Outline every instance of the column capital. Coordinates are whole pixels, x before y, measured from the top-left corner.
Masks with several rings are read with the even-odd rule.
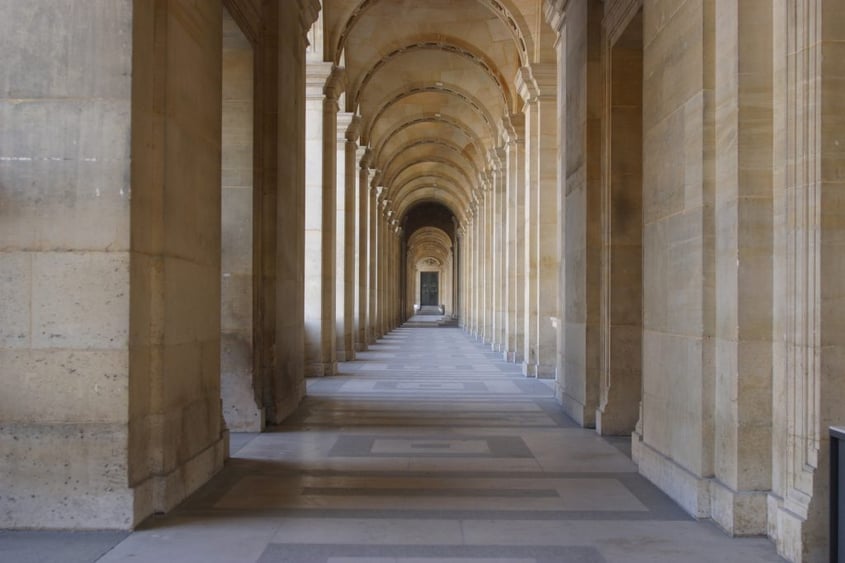
[[[547,23],[554,29],[558,36],[560,36],[565,20],[566,11],[569,1],[570,0],[544,0],[543,5],[543,10],[545,17]]]
[[[524,140],[525,136],[525,117],[523,113],[506,115],[502,123],[503,129],[502,136],[506,144],[510,146]]]
[[[308,32],[313,24],[317,21],[321,7],[319,0],[298,0],[300,11],[300,22],[303,32],[307,35]]]
[[[539,101],[546,101],[555,99],[556,95],[557,81],[557,72],[556,63],[535,63],[535,64],[524,66],[518,70],[515,79],[515,83],[520,96],[522,97],[526,104],[533,104]]]
[[[362,170],[366,169],[369,174],[370,170],[369,165],[369,160],[371,157],[371,152],[368,146],[359,146],[356,153],[356,157],[359,163],[359,166]]]
[[[355,116],[355,113],[338,111],[337,116],[336,126],[337,134],[337,138],[338,144],[342,146],[347,139],[348,141],[347,132]]]
[[[488,154],[488,164],[493,175],[498,175],[504,172],[503,171],[506,155],[504,148],[500,146],[489,149]]]
[[[311,100],[322,100],[324,96],[324,90],[326,83],[332,72],[333,65],[329,62],[309,62],[306,66],[305,85],[306,83],[306,99]]]
[[[323,93],[327,99],[333,100],[337,101],[343,93],[346,87],[346,75],[345,68],[332,65],[329,75],[326,80]]]
[[[346,140],[351,142],[355,142],[359,140],[361,129],[361,116],[355,113],[352,113],[352,118],[346,130]]]

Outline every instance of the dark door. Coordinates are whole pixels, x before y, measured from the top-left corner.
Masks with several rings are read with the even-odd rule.
[[[439,272],[421,272],[421,306],[439,306]]]

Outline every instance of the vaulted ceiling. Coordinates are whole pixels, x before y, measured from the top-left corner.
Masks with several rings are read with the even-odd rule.
[[[325,0],[322,13],[323,59],[346,69],[345,110],[361,115],[361,145],[370,147],[370,167],[380,171],[380,184],[386,188],[389,202],[400,218],[417,203],[436,202],[448,206],[459,219],[463,217],[480,177],[489,166],[490,151],[498,145],[511,115],[520,111],[522,103],[513,86],[519,68],[550,54],[551,46],[544,36],[541,0]]]

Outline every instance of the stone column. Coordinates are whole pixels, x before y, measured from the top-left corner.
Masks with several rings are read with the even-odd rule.
[[[772,392],[771,382],[772,296],[772,37],[771,4],[746,3],[740,0],[718,0],[716,4],[716,138],[722,140],[716,146],[715,218],[716,246],[715,400],[715,479],[711,487],[712,518],[733,535],[761,535],[767,532],[767,491],[771,488],[772,450],[771,446]]]
[[[358,207],[357,212],[358,221],[357,252],[356,258],[358,267],[357,282],[358,297],[356,303],[356,330],[355,347],[356,351],[366,351],[369,341],[368,333],[369,319],[369,288],[370,238],[369,234],[370,226],[369,168],[370,150],[363,147],[358,149],[359,177],[357,188]]]
[[[471,333],[472,321],[472,237],[472,220],[471,209],[465,209],[466,219],[462,231],[463,252],[462,255],[462,293],[463,297],[462,302],[462,326],[467,333]]]
[[[359,122],[354,113],[342,112],[337,114],[336,141],[337,166],[336,175],[336,264],[336,305],[335,309],[336,321],[335,335],[336,339],[336,361],[351,361],[354,357],[353,335],[354,327],[354,289],[355,267],[354,255],[356,226],[355,221],[355,193],[356,171],[355,162]]]
[[[378,338],[377,331],[377,264],[379,247],[378,242],[378,220],[379,212],[378,193],[379,189],[376,184],[372,183],[369,188],[368,224],[369,222],[368,267],[367,285],[368,303],[367,344],[374,344]]]
[[[508,362],[522,362],[524,355],[524,271],[525,209],[524,205],[525,191],[524,173],[525,169],[524,114],[514,114],[508,118],[506,153],[507,243],[506,251],[507,257],[506,271],[508,276],[507,313],[507,347],[504,356]]]
[[[389,247],[388,220],[387,216],[389,201],[383,198],[379,218],[379,245],[378,266],[379,270],[378,299],[378,309],[379,337],[383,336],[388,332],[387,303],[387,275],[389,255]]]
[[[556,88],[556,69],[554,64],[537,64],[530,67],[523,67],[518,74],[516,80],[519,91],[525,102],[524,110],[526,126],[526,169],[527,191],[525,219],[526,239],[526,299],[523,374],[532,376],[553,377],[556,359],[557,335],[551,321],[552,317],[557,317],[558,269],[559,254],[557,242],[558,207],[556,187],[557,125]]]
[[[396,266],[395,247],[395,213],[391,208],[388,212],[386,232],[387,238],[387,267],[385,273],[385,302],[386,320],[385,333],[389,332],[395,328],[394,305],[394,281],[395,277],[394,272]]]
[[[845,17],[845,5],[839,0],[814,0],[810,2],[772,3],[775,65],[774,89],[775,116],[774,205],[774,303],[773,421],[774,453],[773,490],[769,502],[769,513],[776,512],[768,532],[775,537],[779,552],[792,561],[827,561],[829,536],[829,425],[842,425],[842,398],[845,394],[845,381],[842,376],[845,353],[845,281],[842,242],[845,238],[845,179],[842,172],[845,167],[845,128],[842,121],[845,110],[845,59],[841,55],[845,32],[841,23]],[[741,47],[747,45],[740,31]]]
[[[483,327],[483,343],[492,344],[493,322],[493,307],[494,283],[492,266],[493,234],[493,175],[489,168],[484,178],[483,189],[483,231],[482,235],[483,249],[483,312],[484,316]]]
[[[492,328],[493,334],[491,346],[494,351],[503,352],[505,340],[505,307],[504,298],[507,281],[507,277],[505,267],[506,251],[504,247],[506,223],[506,214],[504,208],[505,201],[504,172],[505,150],[497,147],[493,152],[494,166],[492,184],[492,277],[493,301],[493,319]]]
[[[306,165],[305,310],[306,375],[311,376],[333,375],[336,370],[335,339],[335,283],[336,169],[336,121],[338,109],[338,96],[341,89],[342,71],[325,63],[309,63],[307,68],[306,113]]]
[[[473,279],[472,288],[473,293],[471,306],[472,310],[472,334],[476,339],[480,338],[482,318],[482,312],[481,287],[483,278],[482,274],[481,245],[481,226],[482,220],[478,192],[475,192],[472,210],[473,217],[472,228],[472,241],[473,247],[472,268],[472,274]]]
[[[400,264],[399,245],[401,229],[398,224],[398,220],[394,220],[394,225],[392,241],[393,248],[392,257],[393,261],[391,289],[392,288],[391,302],[392,328],[399,327],[400,291]]]

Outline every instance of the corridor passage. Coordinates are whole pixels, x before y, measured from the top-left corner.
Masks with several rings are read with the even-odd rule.
[[[779,561],[772,544],[764,538],[730,539],[710,523],[696,522],[638,474],[626,453],[627,439],[607,441],[590,430],[579,429],[561,415],[547,382],[523,378],[515,365],[506,363],[457,328],[427,328],[425,318],[420,317],[392,332],[355,361],[341,365],[341,376],[309,380],[309,397],[289,423],[264,434],[232,435],[232,457],[223,472],[169,516],[155,517],[104,556],[102,562],[241,562],[340,563],[387,562],[428,563],[674,562],[701,561],[736,562]]]

